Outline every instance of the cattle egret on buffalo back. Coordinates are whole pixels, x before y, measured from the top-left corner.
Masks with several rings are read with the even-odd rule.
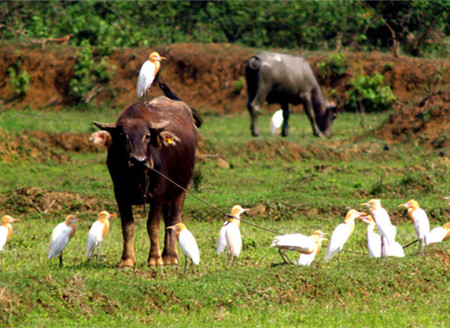
[[[200,253],[195,239],[191,232],[187,229],[185,224],[181,223],[171,226],[167,227],[167,229],[171,229],[176,232],[176,236],[180,246],[182,249],[185,256],[185,265],[184,272],[186,272],[188,257],[191,259],[192,265],[194,264],[198,265],[200,261]]]
[[[338,254],[338,270],[340,270],[340,254],[342,250],[344,245],[352,234],[354,230],[355,224],[355,219],[367,214],[358,211],[354,209],[350,209],[347,213],[344,219],[344,222],[339,224],[332,233],[324,259],[327,263],[337,252]]]
[[[137,86],[137,93],[138,97],[142,97],[144,101],[149,99],[149,90],[152,84],[154,79],[158,72],[160,67],[160,61],[167,58],[160,56],[158,52],[152,52],[149,56],[148,60],[144,62],[141,68],[138,79]]]
[[[280,109],[276,111],[271,118],[270,127],[271,133],[272,135],[276,134],[281,127],[283,122],[283,111],[284,110]]]
[[[448,222],[443,226],[445,227],[436,227],[431,230],[429,234],[426,242],[427,245],[433,243],[439,243],[446,240],[450,237],[450,222]]]
[[[225,222],[221,229],[220,228],[217,244],[217,254],[220,255],[226,248],[226,252],[228,259],[228,264],[233,256],[233,264],[235,260],[240,254],[242,247],[242,238],[240,230],[240,215],[249,209],[242,208],[240,205],[235,205],[231,210],[231,214],[232,218]]]
[[[1,252],[3,248],[7,241],[10,237],[12,233],[12,227],[11,223],[18,221],[18,219],[16,219],[8,215],[5,215],[2,220],[2,222],[0,226],[0,250]]]
[[[419,244],[418,255],[424,255],[424,247],[427,243],[428,234],[430,233],[429,219],[425,211],[421,208],[416,200],[412,199],[406,203],[398,205],[404,207],[408,208],[407,212],[414,226],[417,236],[419,240]]]
[[[361,206],[365,206],[369,208],[370,213],[375,222],[380,233],[382,237],[382,253],[386,247],[383,247],[385,240],[388,244],[392,245],[395,243],[396,227],[392,224],[388,213],[381,205],[380,199],[372,199],[365,203],[361,204]],[[383,257],[386,254],[382,254]]]
[[[287,262],[285,258],[286,254],[283,252],[286,250],[296,251],[300,253],[300,255],[297,264],[302,265],[309,266],[313,261],[315,257],[319,252],[321,248],[321,242],[327,240],[325,237],[326,234],[319,230],[316,230],[311,236],[307,236],[300,233],[282,235],[274,237],[273,243],[270,246],[278,248],[280,254],[284,261]]]
[[[63,264],[63,251],[76,232],[76,227],[75,223],[82,220],[77,218],[73,215],[68,215],[64,222],[58,224],[54,229],[51,235],[48,254],[48,258],[51,259],[59,255],[59,264],[61,268]]]
[[[99,215],[97,221],[93,223],[88,234],[87,243],[87,247],[86,256],[92,258],[94,254],[95,248],[97,251],[97,264],[99,261],[99,252],[101,244],[103,240],[109,229],[110,224],[109,219],[115,217],[115,214],[111,214],[106,211],[102,211]]]

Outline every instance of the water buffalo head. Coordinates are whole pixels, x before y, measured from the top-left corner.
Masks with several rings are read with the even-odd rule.
[[[316,118],[319,129],[323,132],[325,136],[330,137],[331,135],[331,125],[333,121],[336,117],[336,111],[337,107],[335,103],[331,101],[331,103],[327,101],[326,104],[325,108],[320,115],[316,113]]]
[[[157,122],[148,122],[142,119],[128,119],[113,123],[106,123],[92,122],[99,128],[109,134],[110,137],[104,135],[96,140],[105,140],[104,144],[109,150],[113,150],[122,160],[127,161],[128,167],[140,170],[146,170],[153,167],[153,159],[151,156],[150,147],[156,147],[158,148],[175,145],[179,142],[179,138],[173,133],[165,130],[169,124],[169,121]]]

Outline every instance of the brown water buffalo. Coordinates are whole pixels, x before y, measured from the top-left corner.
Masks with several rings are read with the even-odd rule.
[[[156,169],[183,187],[187,188],[193,172],[198,135],[197,128],[193,123],[193,115],[191,109],[183,102],[170,99],[162,96],[145,103],[139,102],[132,105],[122,112],[115,123],[93,123],[106,133],[94,134],[92,140],[98,143],[102,143],[108,147],[107,164],[114,186],[114,192],[121,218],[124,243],[123,253],[119,267],[134,266],[136,261],[134,246],[134,232],[135,228],[133,214],[132,205],[150,204],[147,228],[150,239],[150,251],[148,259],[148,266],[178,264],[178,258],[175,233],[171,230],[165,230],[165,240],[163,253],[161,257],[159,242],[161,213],[164,218],[165,226],[171,226],[180,222],[182,209],[185,197],[185,192],[152,170]]]
[[[336,116],[335,112],[336,106],[329,104],[326,100],[309,64],[305,58],[301,57],[269,52],[262,52],[248,60],[246,67],[246,77],[248,92],[248,100],[247,104],[251,119],[251,132],[253,136],[258,136],[259,134],[256,122],[258,113],[265,102],[280,104],[283,110],[283,116],[284,120],[282,130],[282,135],[286,137],[289,133],[288,121],[290,113],[289,104],[297,105],[302,103],[312,126],[314,135],[321,137],[331,135],[330,125],[332,121]]]

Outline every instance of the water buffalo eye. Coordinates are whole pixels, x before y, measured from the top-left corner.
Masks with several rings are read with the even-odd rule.
[[[145,140],[148,141],[150,141],[151,137],[150,133],[147,133],[145,136]]]

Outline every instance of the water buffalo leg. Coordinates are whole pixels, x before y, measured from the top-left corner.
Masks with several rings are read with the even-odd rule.
[[[150,266],[160,266],[164,265],[161,255],[160,250],[159,244],[160,226],[160,220],[162,212],[162,205],[156,202],[152,202],[150,207],[150,211],[147,223],[147,230],[149,235],[150,241],[150,251],[147,264]]]
[[[282,136],[288,136],[289,134],[289,122],[288,124],[290,113],[289,104],[287,103],[283,104],[282,103],[283,115],[283,121],[282,132]]]
[[[251,120],[251,134],[255,137],[259,135],[259,131],[257,125],[257,117],[261,108],[265,101],[267,96],[267,92],[264,88],[260,87],[257,91],[254,98],[252,100],[248,99],[247,107],[250,114]]]
[[[315,136],[322,137],[324,136],[322,132],[320,130],[316,121],[315,114],[312,102],[310,95],[306,95],[302,98],[304,99],[304,103],[305,111],[309,119],[312,126],[313,130]]]
[[[176,233],[172,230],[165,230],[165,237],[163,255],[163,260],[166,265],[177,265],[179,264],[177,248],[177,244]],[[185,197],[185,192],[176,199],[165,207],[163,213],[166,227],[174,225],[181,222],[181,209],[182,209]]]
[[[132,208],[131,204],[118,201],[119,213],[120,211],[123,238],[124,242],[123,247],[123,252],[121,260],[118,267],[133,267],[136,262],[134,247],[134,237],[135,225],[132,213]]]

